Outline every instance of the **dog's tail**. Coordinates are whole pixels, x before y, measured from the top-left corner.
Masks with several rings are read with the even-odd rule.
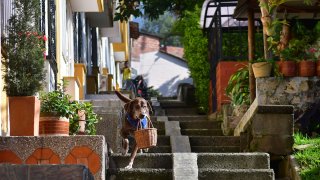
[[[124,102],[125,103],[127,103],[131,101],[131,99],[125,96],[121,93],[119,91],[115,91],[115,93],[118,97],[118,98]]]

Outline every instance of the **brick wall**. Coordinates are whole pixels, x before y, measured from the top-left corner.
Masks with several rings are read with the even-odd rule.
[[[141,34],[138,39],[133,41],[133,43],[132,56],[133,60],[139,60],[140,55],[146,53],[153,52],[161,50],[161,51],[175,56],[181,58],[183,58],[184,53],[184,49],[181,47],[168,46],[160,48],[160,37],[153,36],[151,35]]]
[[[173,55],[180,58],[183,58],[184,52],[184,48],[180,47],[168,46],[167,45],[164,49],[166,53]]]
[[[160,47],[160,38],[158,37],[142,34],[141,34],[138,39],[133,41],[132,56],[132,58],[137,59],[139,59],[140,55],[146,53],[150,52],[159,51]]]

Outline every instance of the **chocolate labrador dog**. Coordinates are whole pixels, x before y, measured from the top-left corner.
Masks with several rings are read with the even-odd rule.
[[[149,118],[152,111],[152,109],[149,103],[144,99],[140,97],[138,97],[132,100],[122,94],[118,91],[115,91],[115,92],[119,99],[125,103],[124,107],[125,113],[125,120],[121,130],[121,136],[123,137],[122,144],[123,147],[122,154],[125,155],[127,154],[129,147],[129,142],[128,137],[129,135],[133,135],[137,128],[139,121],[141,121],[141,124],[142,128],[147,128],[148,124],[148,122],[147,118]],[[137,147],[135,142],[134,141],[133,149],[131,153],[129,164],[124,168],[128,169],[131,169],[136,155],[139,148]]]

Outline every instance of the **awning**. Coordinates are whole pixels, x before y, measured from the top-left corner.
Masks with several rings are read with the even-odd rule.
[[[320,19],[320,2],[317,0],[310,0],[312,1],[310,5],[306,4],[305,4],[303,0],[287,0],[287,2],[282,5],[279,6],[277,10],[277,17],[280,18],[284,18],[284,13],[287,12],[287,18],[290,19],[294,18],[299,19]],[[234,17],[237,19],[247,19],[247,11],[250,7],[254,12],[254,18],[258,19],[259,18],[261,17],[261,14],[258,2],[257,0],[239,0],[236,8],[234,13]]]

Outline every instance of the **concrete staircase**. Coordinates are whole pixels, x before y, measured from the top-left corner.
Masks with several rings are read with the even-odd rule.
[[[139,179],[144,180],[170,180],[173,176],[172,172],[173,162],[171,153],[147,153],[139,154],[136,156],[134,164],[132,169],[129,170],[122,168],[128,165],[128,160],[130,155],[123,156],[117,153],[117,154],[111,154],[109,168],[107,171],[107,179],[128,180],[135,180]]]
[[[203,180],[212,180],[216,179],[223,180],[274,180],[274,172],[270,168],[270,164],[269,155],[265,153],[240,153],[240,138],[231,136],[223,136],[220,122],[207,120],[207,116],[199,115],[194,107],[189,106],[182,102],[174,100],[166,100],[161,102],[161,106],[155,107],[157,116],[152,118],[153,124],[158,130],[158,142],[157,147],[152,148],[146,153],[138,154],[133,165],[133,169],[124,169],[129,160],[129,155],[123,156],[119,153],[109,153],[106,168],[106,179],[145,180],[194,180],[198,179]],[[108,108],[107,105],[100,102],[96,108],[99,114],[103,115],[103,118],[110,118],[105,115],[117,109],[111,110],[110,107],[116,107],[108,104],[110,110],[102,110]],[[110,143],[118,140],[113,140],[106,137],[106,141]],[[153,105],[159,105],[159,103],[153,103]]]

